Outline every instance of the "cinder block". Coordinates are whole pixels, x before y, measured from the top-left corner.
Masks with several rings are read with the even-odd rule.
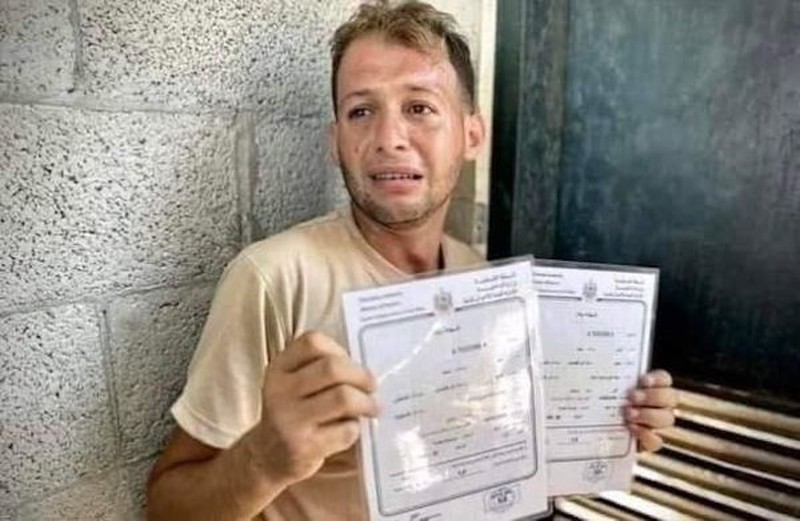
[[[42,521],[85,520],[93,519],[113,521],[135,519],[135,511],[127,469],[116,469],[99,475],[84,479],[69,487],[45,499],[27,504],[20,510],[19,521]]]
[[[268,1],[243,2],[234,0],[175,3],[169,0],[134,2],[126,0],[78,0],[84,41],[83,56],[87,94],[107,99],[151,103],[182,108],[200,106],[243,107],[263,107],[282,115],[303,115],[324,113],[330,109],[327,42],[333,30],[349,13],[355,0],[286,2]]]
[[[174,424],[168,410],[182,390],[189,361],[199,339],[213,292],[213,285],[204,287],[154,291],[121,299],[112,303],[108,312],[111,358],[120,423],[123,459],[132,459],[150,455],[161,449]]]
[[[255,184],[253,210],[255,223],[254,230],[255,239],[264,237],[310,218],[318,216],[333,208],[337,202],[346,198],[338,169],[328,155],[327,124],[322,118],[275,122],[263,119],[256,123],[256,143],[258,163],[258,174]]]
[[[70,18],[69,2],[62,0],[4,0],[0,5],[0,89],[0,97],[11,98],[34,98],[50,96],[67,92],[73,87],[73,72],[75,61],[75,45],[73,28]]]
[[[85,474],[109,467],[115,455],[115,436],[100,343],[100,330],[95,310],[89,306],[76,305],[25,314],[7,316],[0,319],[0,393],[3,403],[0,413],[0,505],[9,505],[44,495],[53,489],[67,485]]]
[[[177,282],[198,277],[214,278],[240,246],[240,228],[237,213],[237,187],[233,155],[234,145],[230,127],[231,117],[216,115],[99,112],[50,107],[30,107],[0,104],[0,163],[3,169],[0,185],[0,237],[4,238],[0,255],[0,310],[24,303],[102,294],[138,287]]]
[[[128,485],[128,489],[131,493],[133,506],[133,519],[145,519],[146,505],[146,491],[147,481],[151,470],[157,458],[153,457],[126,466]]]

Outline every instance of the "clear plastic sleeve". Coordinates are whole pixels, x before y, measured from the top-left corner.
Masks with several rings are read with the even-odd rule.
[[[445,272],[397,284],[348,293],[343,298],[351,356],[372,372],[379,382],[377,396],[383,412],[376,420],[364,420],[360,445],[362,474],[372,520],[426,519],[497,520],[531,519],[548,513],[544,429],[544,402],[537,302],[533,281],[532,256],[487,264],[474,270]]]

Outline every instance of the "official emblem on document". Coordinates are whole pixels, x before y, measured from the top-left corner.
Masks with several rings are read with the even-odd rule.
[[[485,511],[489,512],[500,513],[504,512],[511,508],[519,499],[519,486],[502,486],[491,490],[484,495],[484,501]]]
[[[451,293],[443,289],[439,289],[439,291],[434,294],[433,301],[434,310],[437,314],[444,315],[449,314],[453,312],[453,298]]]
[[[596,282],[592,279],[590,279],[584,283],[583,290],[583,296],[585,300],[589,301],[593,301],[596,297],[598,288]]]
[[[610,466],[607,460],[591,460],[585,466],[583,476],[584,480],[589,482],[594,483],[607,479],[610,473]]]

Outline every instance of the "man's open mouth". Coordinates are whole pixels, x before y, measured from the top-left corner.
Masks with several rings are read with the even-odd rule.
[[[386,173],[371,174],[370,178],[375,181],[386,181],[409,180],[420,180],[424,177],[420,174],[410,173],[404,173],[388,172]]]

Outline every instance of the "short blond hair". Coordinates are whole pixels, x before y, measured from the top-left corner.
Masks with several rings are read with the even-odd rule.
[[[456,21],[452,15],[438,10],[426,3],[413,0],[407,0],[393,6],[389,0],[379,0],[362,4],[346,23],[341,25],[335,32],[330,43],[332,63],[331,88],[335,114],[336,110],[337,87],[336,82],[342,58],[349,45],[358,38],[370,34],[381,34],[389,41],[419,50],[441,49],[443,45],[447,52],[447,57],[455,70],[467,104],[471,112],[475,110],[475,75],[471,60],[469,47],[464,36],[458,32]]]

